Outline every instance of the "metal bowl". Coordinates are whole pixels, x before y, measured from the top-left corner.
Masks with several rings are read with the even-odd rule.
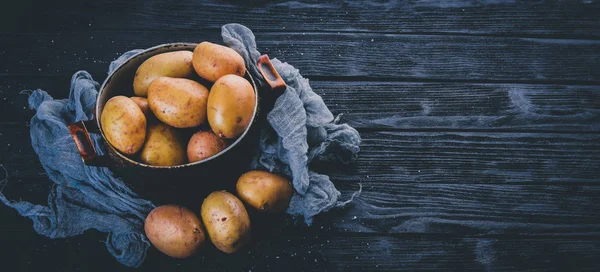
[[[172,190],[177,197],[188,190],[199,190],[189,186],[201,183],[202,192],[218,189],[231,189],[231,186],[249,163],[253,152],[258,143],[257,124],[259,101],[259,93],[253,78],[247,71],[244,77],[251,83],[255,94],[255,106],[251,120],[248,126],[241,135],[224,150],[213,156],[200,161],[174,166],[155,166],[142,163],[129,156],[122,154],[107,141],[99,121],[105,104],[110,98],[120,95],[129,97],[134,96],[133,87],[133,79],[138,68],[143,62],[151,57],[162,53],[183,50],[193,51],[197,44],[189,43],[170,43],[153,47],[136,54],[116,68],[106,79],[100,89],[96,103],[94,120],[78,122],[69,126],[71,133],[80,152],[83,161],[89,166],[107,167],[123,177],[127,184],[138,192],[145,191],[165,195],[165,190]],[[258,63],[259,70],[272,90],[280,90],[285,89],[285,85],[274,69],[267,56],[265,54]],[[95,149],[89,136],[90,132],[100,134],[107,148],[107,154],[100,155]],[[260,98],[263,102],[273,100]],[[173,197],[169,196],[167,200]]]

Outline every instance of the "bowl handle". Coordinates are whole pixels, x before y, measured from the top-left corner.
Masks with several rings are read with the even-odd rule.
[[[86,121],[80,121],[72,124],[68,126],[70,133],[74,140],[78,150],[82,159],[85,164],[91,166],[95,166],[108,167],[110,164],[110,160],[107,155],[98,155],[92,141],[87,127],[94,128],[98,129],[94,119]]]
[[[259,59],[257,63],[258,70],[259,70],[263,77],[274,92],[276,96],[280,95],[285,91],[287,87],[284,81],[278,73],[269,59],[268,55],[264,54]]]

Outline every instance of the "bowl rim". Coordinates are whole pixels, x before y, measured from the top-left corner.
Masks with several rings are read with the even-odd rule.
[[[253,78],[247,68],[244,78],[249,80],[253,88],[255,95],[255,104],[251,118],[246,128],[241,135],[236,138],[235,141],[222,151],[212,156],[202,160],[190,163],[172,166],[158,166],[146,164],[132,159],[126,156],[116,149],[107,139],[100,123],[101,115],[99,107],[101,98],[101,94],[105,91],[107,85],[115,75],[133,60],[149,54],[148,59],[159,54],[184,50],[192,51],[199,43],[179,42],[167,43],[154,46],[141,51],[133,55],[114,69],[106,78],[100,88],[96,99],[96,103],[94,111],[96,118],[96,124],[103,140],[114,153],[121,159],[138,166],[154,169],[175,169],[188,167],[202,164],[214,160],[232,149],[247,135],[255,120],[258,110],[258,104],[259,100],[257,87]],[[160,53],[156,53],[159,49],[172,48],[173,50],[164,51]],[[110,96],[105,102],[109,100]]]

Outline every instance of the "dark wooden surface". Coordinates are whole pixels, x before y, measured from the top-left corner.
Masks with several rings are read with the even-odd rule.
[[[177,271],[182,270],[282,271],[293,270],[425,270],[487,271],[600,270],[600,2],[593,0],[569,1],[465,1],[334,1],[325,5],[314,1],[113,1],[20,1],[5,5],[0,12],[0,168],[0,179],[9,180],[2,192],[16,199],[24,199],[43,204],[50,184],[30,145],[28,121],[34,113],[27,109],[25,89],[44,89],[57,99],[67,97],[71,73],[85,68],[99,81],[104,80],[109,62],[125,51],[173,41],[219,41],[220,25],[238,21],[254,30],[260,51],[297,66],[335,114],[343,114],[342,120],[359,129],[363,138],[359,159],[350,165],[334,168],[324,166],[345,197],[362,184],[364,193],[348,208],[318,216],[311,228],[295,224],[288,218],[275,220],[259,241],[241,253],[230,256],[208,249],[189,260],[174,260],[151,250],[141,270]],[[127,271],[104,249],[105,234],[93,230],[74,238],[51,240],[35,233],[29,220],[21,218],[11,209],[0,205],[0,264],[3,271]]]

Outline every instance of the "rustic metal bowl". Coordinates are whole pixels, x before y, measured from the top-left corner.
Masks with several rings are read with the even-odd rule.
[[[138,53],[117,67],[106,79],[100,88],[95,108],[95,116],[94,120],[78,122],[69,126],[70,130],[84,162],[89,166],[107,167],[123,177],[128,185],[136,189],[135,191],[144,195],[143,191],[165,196],[169,190],[178,196],[190,190],[198,191],[199,187],[205,192],[217,189],[229,189],[244,169],[243,165],[248,165],[251,154],[257,143],[257,120],[259,104],[259,93],[253,78],[247,71],[244,77],[251,83],[255,94],[255,106],[250,123],[243,133],[224,150],[213,156],[200,161],[174,166],[155,166],[142,163],[129,156],[122,154],[107,141],[99,121],[105,104],[112,97],[122,95],[129,97],[134,96],[133,87],[133,79],[138,68],[144,61],[153,56],[161,53],[184,50],[193,51],[197,44],[189,43],[170,43],[153,47]],[[285,85],[265,54],[258,63],[259,69],[272,89],[281,91]],[[100,134],[107,148],[107,154],[100,155],[95,149],[89,136],[90,132]],[[172,196],[166,196],[166,201],[172,200]]]

